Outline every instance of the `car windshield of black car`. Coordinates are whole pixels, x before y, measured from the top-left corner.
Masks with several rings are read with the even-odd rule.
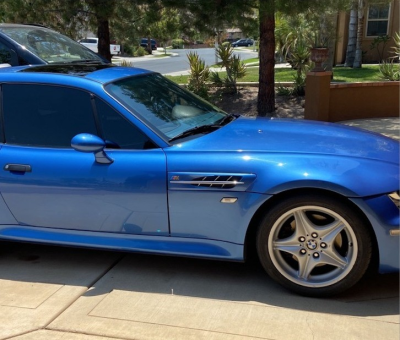
[[[102,62],[102,59],[96,54],[69,38],[63,35],[51,30],[39,27],[25,26],[27,27],[1,27],[0,30],[6,35],[48,63],[57,63],[77,61],[81,60],[88,61],[95,61]]]

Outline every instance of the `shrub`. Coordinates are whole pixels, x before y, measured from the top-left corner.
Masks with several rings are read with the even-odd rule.
[[[386,61],[382,62],[379,66],[380,75],[382,79],[392,81],[399,81],[400,79],[400,64],[395,64],[392,59],[391,61]]]
[[[292,89],[281,85],[277,87],[277,94],[280,96],[288,96],[292,94]]]
[[[238,93],[237,86],[237,80],[245,76],[246,74],[246,66],[241,60],[239,56],[233,55],[233,47],[229,44],[230,45],[225,45],[221,44],[216,51],[217,57],[221,59],[221,67],[225,67],[227,76],[225,79],[221,79],[218,73],[212,71],[211,79],[214,85],[220,87],[224,86],[226,90],[233,93]]]
[[[128,55],[133,56],[134,54],[135,48],[131,45],[127,44],[123,46],[123,53],[124,55]]]
[[[208,99],[208,89],[206,83],[208,81],[210,74],[209,68],[205,64],[204,60],[200,59],[199,55],[195,52],[189,52],[187,56],[190,66],[190,75],[188,79],[188,84],[187,88],[194,93],[198,95],[203,98]]]
[[[182,39],[176,39],[172,40],[172,48],[175,49],[182,49],[184,45],[184,40]]]
[[[120,66],[129,67],[133,67],[133,63],[131,61],[123,60],[122,61]]]
[[[395,45],[396,46],[392,47],[392,51],[391,51],[394,56],[390,57],[388,61],[386,61],[382,62],[379,66],[379,70],[381,75],[381,78],[391,81],[399,81],[400,79],[400,62],[399,64],[400,58],[400,34],[396,32],[394,38]]]
[[[136,48],[134,55],[135,56],[139,57],[144,56],[147,54],[146,50],[141,46],[140,46]]]

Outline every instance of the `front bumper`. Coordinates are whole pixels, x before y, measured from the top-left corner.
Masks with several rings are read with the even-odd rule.
[[[400,255],[399,250],[400,240],[398,236],[400,236],[400,213],[399,209],[386,194],[381,196],[367,199],[357,198],[351,199],[364,213],[370,221],[376,238],[379,252],[379,273],[386,273],[399,271],[400,267]]]

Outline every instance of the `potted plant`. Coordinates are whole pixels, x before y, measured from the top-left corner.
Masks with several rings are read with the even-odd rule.
[[[318,72],[325,71],[323,66],[329,58],[329,47],[336,39],[335,15],[333,15],[330,13],[325,13],[318,15],[314,12],[310,18],[312,29],[312,35],[311,48],[310,50],[311,54],[310,59],[315,63],[315,67],[311,70],[314,72]]]
[[[315,67],[310,71],[315,72],[321,72],[325,71],[324,66],[323,68],[323,63],[327,61],[329,57],[328,41],[328,37],[321,31],[323,30],[318,30],[314,35],[314,40],[313,45],[310,50],[310,58],[313,63],[314,61]]]

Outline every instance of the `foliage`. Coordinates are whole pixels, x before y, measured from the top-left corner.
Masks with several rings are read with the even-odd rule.
[[[135,49],[134,54],[134,56],[138,57],[145,56],[147,53],[145,49],[141,46],[139,46]]]
[[[296,74],[294,77],[294,83],[292,91],[292,94],[298,96],[304,96],[305,94],[306,76],[306,74],[304,73],[296,73]]]
[[[357,82],[376,81],[380,81],[379,65],[364,65],[363,68],[355,69],[348,67],[334,67],[333,70],[334,77],[333,81],[338,82]],[[291,68],[275,68],[274,72],[275,74],[276,84],[283,82],[292,82],[297,72]],[[241,81],[248,82],[259,82],[259,67],[249,67],[246,71],[246,76],[241,79]],[[187,76],[168,76],[168,78],[180,84],[184,84],[187,83]],[[220,72],[220,77],[226,77],[226,72]]]
[[[382,62],[379,66],[380,73],[382,78],[391,81],[399,81],[400,79],[400,33],[396,32],[394,37],[393,37],[395,45],[395,46],[392,47],[392,51],[390,52],[395,55],[391,57],[390,57],[388,61],[386,61]]]
[[[130,61],[124,60],[123,59],[120,65],[120,66],[127,67],[133,67],[133,63]]]
[[[280,96],[290,96],[292,93],[292,89],[289,87],[280,85],[280,86],[277,87],[277,94]]]
[[[379,65],[379,69],[381,76],[381,78],[386,80],[393,81],[400,81],[400,64],[396,63],[398,64],[393,63],[393,61],[384,61]]]
[[[172,42],[172,48],[175,49],[179,49],[183,48],[184,44],[184,40],[182,39],[173,39]]]
[[[370,50],[376,50],[378,55],[378,61],[381,62],[383,61],[383,54],[386,46],[390,39],[390,37],[386,35],[382,35],[374,38],[370,46]]]
[[[211,79],[215,86],[224,87],[226,91],[237,93],[237,79],[243,78],[246,74],[246,66],[241,60],[239,56],[233,55],[233,47],[229,44],[222,44],[217,48],[216,53],[217,57],[221,59],[221,67],[224,67],[226,70],[226,78],[222,79],[218,73],[214,72],[211,73]]]
[[[209,68],[205,64],[204,60],[202,60],[196,52],[189,52],[187,56],[190,66],[190,75],[188,79],[188,89],[194,93],[206,99],[208,98],[208,88],[206,84],[209,78],[210,74]]]

